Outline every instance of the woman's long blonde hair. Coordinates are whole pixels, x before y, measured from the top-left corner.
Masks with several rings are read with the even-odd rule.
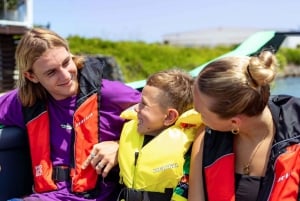
[[[48,97],[48,93],[44,87],[39,83],[34,83],[27,79],[24,74],[27,72],[32,73],[32,67],[35,62],[49,49],[60,47],[64,47],[68,51],[70,51],[67,41],[54,32],[50,30],[41,28],[33,28],[25,33],[19,42],[17,46],[15,56],[16,64],[19,73],[19,77],[17,82],[17,86],[19,89],[19,97],[21,102],[23,106],[31,106],[38,100],[42,101],[46,101]],[[72,57],[78,68],[82,67],[83,63],[83,58],[79,57]]]

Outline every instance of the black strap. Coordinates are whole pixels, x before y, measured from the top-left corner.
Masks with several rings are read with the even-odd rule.
[[[56,166],[53,168],[52,179],[56,182],[65,181],[69,181],[70,179],[70,168],[66,166]]]
[[[152,192],[147,192],[148,194],[149,200],[152,201],[170,201],[173,193],[173,189],[171,188],[166,188],[164,193]]]
[[[164,193],[157,192],[143,191],[130,188],[126,188],[122,190],[123,194],[123,195],[119,196],[126,201],[170,201],[173,193],[173,189],[171,188],[166,188]]]
[[[53,169],[52,178],[55,182],[68,181],[70,181],[70,171],[71,169],[67,166],[55,166]],[[94,199],[99,196],[100,190],[98,186],[100,186],[97,184],[95,188],[91,190],[84,192],[72,192],[76,195],[82,196],[83,197],[87,199]],[[102,180],[104,182],[112,182],[110,181],[117,182],[119,178],[119,175],[114,172],[110,172],[106,178]],[[98,179],[98,183],[99,182],[101,181],[101,176],[99,181]]]

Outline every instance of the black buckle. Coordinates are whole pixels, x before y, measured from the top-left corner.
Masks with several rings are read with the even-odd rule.
[[[148,195],[146,191],[135,190],[135,189],[130,188],[126,188],[125,193],[125,201],[149,201]]]
[[[52,179],[56,182],[65,181],[69,181],[70,179],[70,168],[66,166],[56,166],[53,168]]]
[[[85,192],[72,192],[76,195],[81,196],[87,199],[94,199],[98,197],[100,193],[100,189],[96,188],[93,189]]]

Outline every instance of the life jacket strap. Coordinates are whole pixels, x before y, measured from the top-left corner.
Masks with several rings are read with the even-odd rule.
[[[157,201],[155,200],[164,201],[168,201],[170,200],[173,193],[173,189],[171,188],[166,188],[164,193],[147,191],[138,190],[130,188],[126,188],[126,187],[120,192],[123,193],[119,196],[119,200],[130,201]]]
[[[70,181],[70,168],[67,166],[55,166],[53,169],[52,178],[55,182],[68,181]]]

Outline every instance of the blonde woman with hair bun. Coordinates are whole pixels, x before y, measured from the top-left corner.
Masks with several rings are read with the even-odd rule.
[[[207,200],[212,201],[276,201],[299,200],[300,170],[300,115],[300,99],[285,95],[270,96],[270,85],[276,76],[277,61],[274,54],[269,51],[262,51],[258,56],[238,56],[221,58],[207,65],[199,74],[196,79],[193,92],[195,109],[201,114],[203,123],[206,125],[206,129],[196,137],[192,150],[190,176],[189,201]]]

